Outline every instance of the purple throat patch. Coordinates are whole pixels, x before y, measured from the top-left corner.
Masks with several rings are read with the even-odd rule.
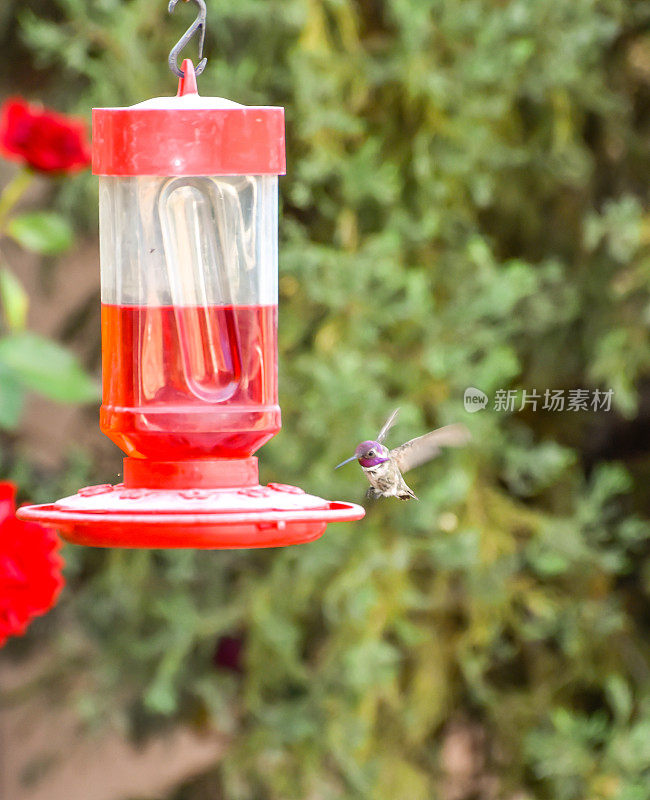
[[[365,468],[373,467],[387,462],[389,460],[388,457],[376,456],[373,458],[359,458],[358,460],[361,466]]]

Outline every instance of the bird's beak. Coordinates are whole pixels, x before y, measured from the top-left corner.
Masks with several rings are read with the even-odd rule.
[[[337,469],[350,462],[354,460],[356,460],[356,455],[353,455],[336,466],[335,469]]]

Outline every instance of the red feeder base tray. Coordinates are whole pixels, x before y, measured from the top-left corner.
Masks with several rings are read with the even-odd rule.
[[[313,541],[321,536],[329,522],[360,520],[366,512],[360,505],[343,502],[331,502],[306,493],[300,488],[277,483],[212,488],[160,488],[132,487],[127,479],[135,473],[129,464],[134,459],[125,459],[125,484],[91,486],[80,490],[77,494],[46,505],[23,506],[16,513],[20,519],[38,522],[57,529],[66,540],[77,544],[100,547],[229,549],[285,546]],[[252,473],[256,475],[256,459],[247,459]],[[222,462],[219,472],[224,473],[228,465]]]

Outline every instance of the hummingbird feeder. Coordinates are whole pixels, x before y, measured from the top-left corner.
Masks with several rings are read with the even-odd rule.
[[[277,283],[278,175],[285,174],[284,109],[279,107],[248,107],[220,98],[200,97],[195,77],[203,71],[207,59],[201,59],[205,19],[204,0],[196,0],[200,14],[170,55],[170,67],[179,77],[178,96],[151,99],[128,108],[93,109],[93,171],[99,178],[103,384],[100,429],[125,452],[123,484],[90,486],[52,504],[22,507],[17,516],[54,526],[71,542],[104,547],[227,548],[280,546],[311,541],[322,535],[328,522],[360,519],[365,512],[359,505],[324,500],[282,483],[259,484],[256,451],[280,430],[277,377]],[[200,35],[200,59],[196,71],[189,58],[178,68],[177,55],[197,30]]]

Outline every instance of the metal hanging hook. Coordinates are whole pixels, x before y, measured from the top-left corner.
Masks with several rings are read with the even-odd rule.
[[[207,58],[202,58],[205,35],[206,11],[205,0],[192,0],[200,7],[196,18],[192,24],[181,38],[172,49],[169,55],[168,62],[170,70],[179,78],[183,78],[184,74],[178,65],[178,58],[180,53],[199,30],[199,62],[195,69],[196,76],[199,76],[203,71],[207,63]],[[179,0],[169,0],[168,9],[169,14],[173,12]]]

